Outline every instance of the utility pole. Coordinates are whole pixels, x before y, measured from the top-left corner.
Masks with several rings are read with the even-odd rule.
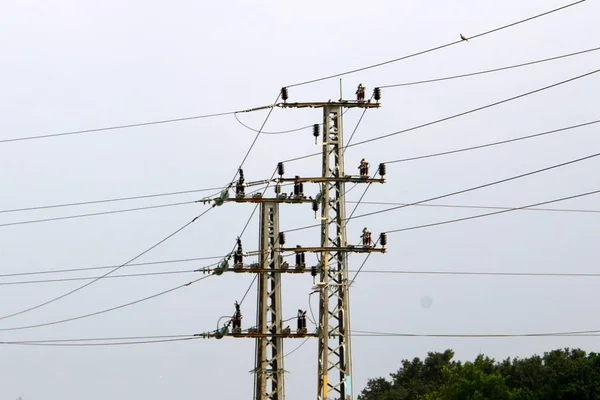
[[[218,276],[229,269],[229,258],[234,257],[232,272],[258,274],[258,294],[257,323],[255,327],[242,330],[240,306],[236,303],[236,312],[230,321],[212,333],[199,336],[220,338],[227,336],[256,339],[256,350],[254,400],[284,400],[283,338],[318,337],[317,400],[352,400],[352,372],[348,269],[347,258],[348,253],[385,253],[386,234],[380,236],[381,247],[377,248],[367,228],[363,228],[362,243],[358,245],[349,244],[346,236],[345,183],[385,183],[385,164],[380,164],[378,170],[379,178],[369,177],[368,164],[364,159],[360,161],[359,175],[345,174],[342,112],[344,108],[379,108],[380,90],[376,88],[373,95],[374,101],[364,99],[364,86],[358,85],[357,99],[353,101],[288,103],[287,87],[282,89],[283,103],[277,105],[284,108],[323,108],[322,136],[319,123],[313,126],[314,143],[322,145],[322,174],[318,177],[304,177],[284,178],[284,166],[280,162],[277,167],[279,178],[266,181],[246,183],[241,169],[235,189],[235,198],[229,198],[228,188],[215,200],[215,205],[231,202],[260,204],[260,242],[258,252],[243,252],[240,238],[236,249],[214,271]],[[305,311],[298,310],[297,329],[293,331],[288,327],[282,327],[281,273],[310,273],[314,278],[319,277],[315,287],[319,294],[319,316],[315,333],[307,332]],[[285,248],[285,233],[279,231],[279,206],[283,203],[294,204],[311,203],[315,216],[320,207],[320,241],[318,246],[310,247],[300,246]],[[268,198],[259,193],[249,196],[244,192],[247,186],[275,182],[275,197]],[[303,183],[319,184],[320,190],[315,199],[304,195]],[[318,261],[316,266],[306,268],[305,253],[315,253]],[[282,258],[285,253],[295,253],[295,265],[292,269]],[[281,186],[286,183],[294,185],[294,191],[289,195],[281,192]],[[243,262],[244,257],[257,255],[260,262],[247,265]],[[229,331],[230,323],[234,328]]]
[[[239,238],[237,248],[230,256],[233,257],[233,268],[229,268],[229,258],[228,256],[214,272],[219,275],[228,270],[237,273],[257,274],[258,286],[258,297],[256,326],[243,330],[241,326],[241,312],[236,302],[236,312],[231,320],[215,333],[200,336],[221,338],[225,336],[255,339],[254,400],[284,400],[283,338],[303,338],[317,335],[307,332],[305,314],[298,313],[298,328],[294,331],[282,325],[281,273],[302,273],[307,272],[304,264],[297,262],[295,268],[290,269],[288,263],[283,261],[281,245],[285,244],[285,235],[279,231],[279,207],[280,203],[300,204],[313,202],[297,188],[302,187],[295,184],[295,195],[280,194],[281,184],[276,184],[276,196],[271,198],[265,197],[259,192],[250,196],[245,193],[245,187],[271,182],[271,180],[245,183],[244,173],[240,169],[240,177],[235,187],[235,198],[230,198],[226,189],[215,202],[218,205],[228,202],[260,204],[259,250],[255,252],[244,252]],[[244,264],[245,256],[258,256],[259,263]],[[277,167],[281,180],[284,172],[281,162]],[[229,330],[230,324],[233,324],[233,330]]]
[[[283,400],[284,394],[283,341],[283,337],[279,336],[282,332],[281,275],[279,271],[281,258],[279,252],[279,203],[272,201],[260,203],[260,249],[259,260],[260,268],[267,272],[258,274],[258,289],[257,328],[260,333],[269,333],[275,335],[270,337],[260,337],[256,339],[255,392],[256,400]]]
[[[298,108],[323,108],[322,162],[321,191],[321,247],[314,250],[320,254],[319,310],[318,342],[318,386],[317,399],[322,400],[353,400],[351,352],[348,267],[346,260],[348,252],[361,252],[386,251],[382,249],[376,249],[371,246],[370,232],[363,231],[369,235],[363,239],[363,247],[349,246],[346,235],[345,186],[346,182],[365,183],[384,183],[385,165],[380,166],[381,179],[371,179],[368,174],[368,164],[362,159],[360,167],[360,177],[345,174],[342,110],[346,108],[379,108],[380,91],[377,87],[374,92],[376,102],[364,101],[364,88],[361,83],[357,89],[357,101],[349,101],[305,103],[287,103],[287,88],[282,89],[284,102],[283,107]],[[315,141],[318,136],[318,126],[314,127]]]

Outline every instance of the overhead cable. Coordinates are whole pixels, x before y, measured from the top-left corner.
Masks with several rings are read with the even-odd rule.
[[[81,315],[74,317],[42,323],[6,328],[0,328],[1,332],[10,331],[22,330],[55,325],[70,322],[87,318],[103,314],[124,308],[150,300],[178,290],[213,276],[212,274],[201,277],[186,283],[158,293],[130,302],[95,312]]]
[[[80,291],[117,271],[132,262],[138,259],[162,244],[188,227],[211,210],[214,209],[211,207],[191,220],[175,231],[142,252],[138,254],[126,262],[114,268],[97,278],[63,294],[31,307],[9,314],[0,317],[0,320],[2,320],[26,313],[40,308],[53,303]]]
[[[600,190],[592,191],[570,196],[555,199],[532,204],[520,207],[483,214],[467,217],[433,223],[385,231],[389,234],[430,227],[437,226],[459,222],[470,220],[501,214],[526,208],[549,204],[584,197],[600,193]]]
[[[382,62],[350,70],[343,72],[305,81],[287,85],[288,88],[314,83],[342,76],[371,69],[404,60],[452,46],[464,42],[461,38],[460,40],[455,41],[407,55]],[[554,13],[579,4],[585,2],[585,0],[581,0],[552,10],[524,19],[505,25],[480,33],[473,35],[469,35],[468,38],[470,40],[485,36],[538,18]]]
[[[401,87],[436,82],[456,79],[474,76],[496,72],[523,67],[570,57],[600,50],[600,47],[596,47],[580,51],[538,60],[502,67],[480,71],[444,77],[425,80],[416,81],[378,86],[380,89],[387,88]]]

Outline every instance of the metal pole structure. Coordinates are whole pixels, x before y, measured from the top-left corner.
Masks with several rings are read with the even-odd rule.
[[[259,203],[261,208],[260,231],[260,244],[258,252],[243,253],[240,242],[237,253],[227,257],[212,273],[220,275],[229,269],[228,259],[233,255],[235,262],[231,272],[258,274],[257,327],[241,329],[241,315],[237,302],[235,316],[226,324],[213,332],[199,335],[206,338],[213,337],[220,339],[225,336],[256,339],[255,386],[255,400],[284,400],[283,338],[318,337],[318,400],[353,400],[350,330],[349,319],[349,290],[347,253],[385,253],[386,237],[381,233],[381,248],[371,242],[371,232],[364,227],[362,245],[348,244],[346,234],[345,183],[385,183],[385,165],[380,163],[378,171],[380,178],[369,177],[368,164],[363,158],[360,163],[360,172],[358,176],[344,173],[342,112],[343,108],[379,108],[380,89],[376,87],[373,97],[376,102],[364,99],[364,87],[359,85],[356,101],[322,102],[287,102],[287,88],[282,88],[283,108],[323,108],[322,176],[316,177],[304,177],[284,178],[283,162],[278,164],[279,175],[274,198],[265,198],[260,192],[247,197],[244,186],[271,182],[272,180],[245,183],[241,171],[235,198],[229,198],[227,189],[215,201],[215,205],[221,205],[225,202],[248,203]],[[307,332],[305,311],[298,310],[296,331],[282,325],[281,273],[300,274],[310,272],[313,277],[320,275],[316,286],[320,296],[318,325],[315,333]],[[285,237],[279,233],[279,203],[296,204],[311,203],[315,213],[321,205],[321,239],[318,247],[306,246],[284,247]],[[303,183],[319,184],[321,190],[314,200],[304,195]],[[319,259],[318,265],[306,268],[304,253],[315,253]],[[284,253],[295,253],[296,260],[294,269],[281,259]],[[294,192],[289,195],[280,192],[280,184],[289,183],[294,184]],[[243,265],[244,255],[259,257],[258,263]],[[318,123],[312,130],[316,140],[320,136]],[[232,322],[234,328],[230,333],[229,326]]]
[[[345,217],[345,186],[344,177],[342,105],[323,106],[323,139],[322,176],[325,180],[322,184],[321,225],[321,248],[335,248],[339,250],[321,251],[321,282],[319,312],[319,322],[318,400],[334,399],[343,400],[351,400],[353,396],[351,389],[351,379],[352,375],[350,345],[350,333],[348,329],[349,304],[348,293],[348,276],[345,260],[345,252],[341,248],[347,246]]]
[[[264,334],[256,339],[255,392],[256,400],[284,400],[283,338],[282,334],[282,314],[280,260],[278,235],[279,237],[279,202],[262,202],[260,206],[260,247],[259,260],[260,268],[268,272],[258,274],[258,291],[257,328],[258,334]]]

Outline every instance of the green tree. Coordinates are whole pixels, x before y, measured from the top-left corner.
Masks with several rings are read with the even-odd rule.
[[[454,354],[452,350],[447,350],[442,353],[430,352],[423,362],[420,358],[415,358],[411,361],[403,359],[401,368],[395,373],[391,374],[391,382],[383,378],[378,378],[369,380],[365,389],[359,396],[357,400],[417,400],[422,396],[436,390],[443,384],[445,377],[443,372],[445,368],[455,365],[460,365],[453,361]]]
[[[438,390],[428,395],[425,399],[430,400],[436,400],[440,399],[449,400],[511,400],[515,398],[516,392],[508,387],[504,378],[493,361],[486,357],[480,356],[472,363],[468,362],[463,365],[457,365],[444,369],[444,374],[446,375],[445,382]]]
[[[593,400],[600,399],[600,355],[595,353],[586,354],[583,350],[575,349],[554,350],[537,357],[508,359],[498,362],[482,355],[478,356],[475,361],[462,364],[453,360],[454,354],[451,350],[440,353],[429,353],[423,362],[417,357],[411,361],[403,360],[400,369],[391,375],[391,380],[380,378],[370,380],[357,400]]]

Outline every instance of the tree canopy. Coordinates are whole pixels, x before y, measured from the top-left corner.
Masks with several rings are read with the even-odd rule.
[[[566,349],[547,352],[542,356],[508,359],[498,362],[483,355],[478,356],[473,362],[462,363],[454,360],[454,352],[450,349],[442,353],[430,352],[425,359],[403,360],[398,371],[390,375],[391,379],[379,378],[370,379],[357,400],[587,400],[600,399],[600,354],[586,352],[579,349]]]

